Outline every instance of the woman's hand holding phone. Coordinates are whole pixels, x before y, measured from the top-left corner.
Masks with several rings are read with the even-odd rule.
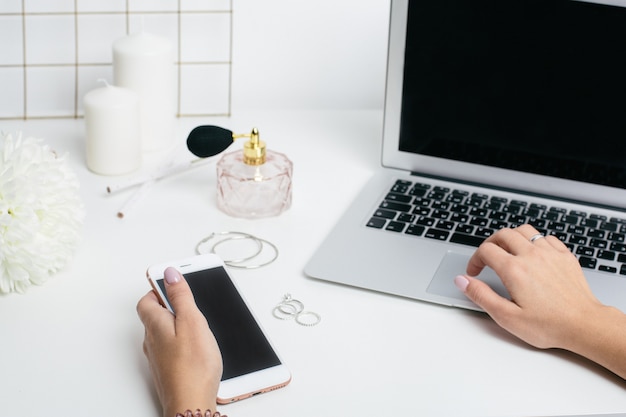
[[[184,277],[174,268],[167,268],[164,274],[167,296],[176,316],[161,305],[155,293],[151,291],[140,300],[137,306],[137,312],[145,328],[145,335],[143,348],[150,365],[152,375],[159,399],[163,407],[164,416],[171,416],[189,409],[216,410],[216,398],[222,372],[222,360],[219,348],[205,318],[196,306],[193,295]]]

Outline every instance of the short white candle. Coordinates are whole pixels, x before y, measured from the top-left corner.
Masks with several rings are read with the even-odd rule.
[[[129,173],[138,169],[141,165],[142,160],[139,118],[139,99],[136,93],[128,89],[112,86],[108,86],[90,91],[83,98],[86,135],[86,162],[89,169],[96,173],[106,175],[119,175]]]
[[[142,32],[117,39],[113,45],[114,85],[134,90],[139,96],[140,104],[140,119],[142,144],[143,150],[149,151],[166,149],[174,144],[174,126],[176,110],[175,93],[176,86],[173,43],[169,39],[155,35]]]

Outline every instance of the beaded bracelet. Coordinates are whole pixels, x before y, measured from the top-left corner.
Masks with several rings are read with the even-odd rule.
[[[207,409],[204,413],[199,409],[194,410],[196,411],[192,411],[189,409],[182,413],[176,413],[175,417],[229,417],[226,415],[222,415],[218,412],[212,413],[210,409]]]

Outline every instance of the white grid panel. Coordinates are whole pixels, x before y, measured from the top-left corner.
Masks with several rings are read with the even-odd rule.
[[[87,92],[102,85],[96,82],[101,77],[112,83],[112,44],[116,39],[141,30],[170,38],[174,42],[176,50],[178,79],[177,92],[177,116],[230,116],[231,98],[232,32],[232,0],[1,0],[0,5],[0,91],[4,97],[0,101],[0,119],[63,118],[83,117],[82,99]]]

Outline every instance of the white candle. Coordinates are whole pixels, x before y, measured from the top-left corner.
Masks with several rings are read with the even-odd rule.
[[[139,120],[139,99],[136,93],[124,88],[111,86],[107,84],[107,86],[90,91],[84,97],[85,124],[86,134],[86,160],[88,168],[97,173],[107,175],[120,175],[134,171],[141,166],[141,146]]]
[[[149,151],[165,149],[174,144],[174,126],[176,110],[175,93],[176,87],[173,43],[168,39],[155,35],[142,32],[116,40],[113,45],[114,85],[127,88],[134,91],[139,95],[141,136],[143,150]]]

